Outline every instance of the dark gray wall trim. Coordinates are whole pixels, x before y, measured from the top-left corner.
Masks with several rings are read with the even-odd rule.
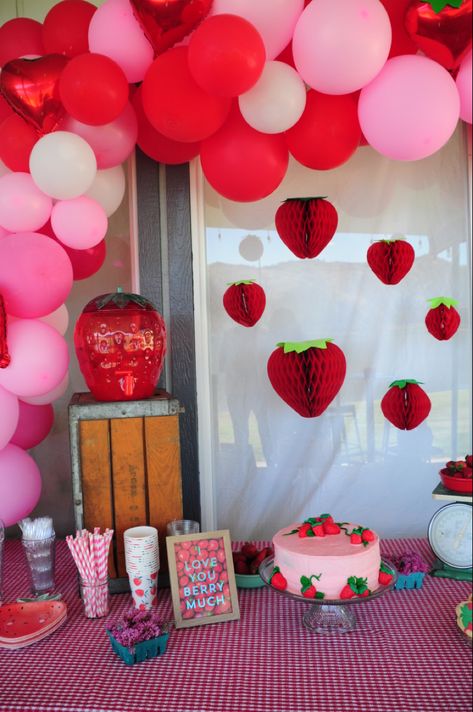
[[[163,312],[162,266],[160,245],[161,237],[161,226],[160,203],[158,191],[159,181],[159,165],[137,148],[136,153],[136,182],[138,229],[138,248],[140,283],[140,293],[151,301],[162,315]]]
[[[138,213],[140,290],[142,295],[150,299],[162,313],[166,302],[169,363],[167,384],[160,381],[160,386],[165,388],[177,399],[185,411],[180,417],[181,461],[183,489],[183,509],[185,517],[201,521],[197,428],[197,405],[194,314],[191,230],[189,165],[165,166],[165,180],[159,181],[159,165],[138,151],[136,160]],[[165,186],[166,196],[159,196],[159,184]],[[160,205],[167,210],[165,218],[160,213]],[[163,264],[162,255],[167,255],[167,265]],[[166,226],[166,235],[160,228]]]

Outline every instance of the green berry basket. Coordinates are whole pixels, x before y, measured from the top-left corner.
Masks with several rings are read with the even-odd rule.
[[[237,574],[236,572],[235,576],[236,584],[238,588],[252,589],[257,588],[263,587],[265,584],[259,573],[255,574]]]
[[[109,630],[106,631],[113,649],[126,664],[130,665],[160,656],[165,653],[169,636],[169,632],[164,633],[154,639],[143,641],[135,645],[132,650],[121,645],[111,634]]]

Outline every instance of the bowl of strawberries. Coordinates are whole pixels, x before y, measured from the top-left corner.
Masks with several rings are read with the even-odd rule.
[[[473,490],[472,484],[473,482],[472,477],[473,455],[467,455],[464,460],[451,461],[447,462],[445,468],[440,470],[441,481],[446,488],[454,492],[464,494],[472,494]]]
[[[232,552],[235,574],[236,583],[238,588],[258,588],[264,586],[264,582],[258,572],[260,564],[268,557],[273,555],[273,549],[270,547],[259,547],[255,544],[251,542],[245,542],[239,551]]]

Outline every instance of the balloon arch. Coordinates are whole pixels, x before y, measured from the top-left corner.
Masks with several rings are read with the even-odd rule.
[[[99,270],[105,258],[105,237],[109,218],[121,204],[126,186],[122,165],[137,144],[147,156],[165,164],[180,164],[199,156],[205,177],[217,192],[232,201],[260,201],[277,189],[285,175],[290,154],[303,165],[314,170],[330,170],[346,162],[363,143],[393,160],[419,160],[439,150],[450,138],[460,120],[472,123],[471,0],[165,0],[107,0],[98,8],[85,0],[63,0],[52,7],[42,24],[29,18],[14,18],[0,27],[0,387],[0,517],[8,526],[28,514],[37,504],[42,486],[39,471],[27,450],[45,439],[53,422],[53,403],[67,388],[68,354],[63,335],[68,323],[65,302],[74,280],[85,279]]]

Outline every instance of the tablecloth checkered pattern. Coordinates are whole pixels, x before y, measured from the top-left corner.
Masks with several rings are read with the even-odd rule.
[[[355,606],[359,625],[355,631],[345,635],[321,636],[311,633],[302,626],[302,615],[308,604],[295,602],[268,588],[239,591],[241,620],[172,631],[165,656],[127,667],[113,651],[104,632],[107,622],[120,616],[132,603],[129,594],[113,595],[109,619],[86,620],[78,594],[76,570],[64,542],[58,542],[56,584],[68,606],[68,620],[58,631],[37,644],[16,651],[0,650],[0,712],[431,712],[470,712],[472,707],[471,676],[471,650],[455,625],[455,605],[469,596],[471,584],[426,576],[422,590],[390,591],[376,600]],[[5,601],[28,593],[26,569],[20,542],[6,542],[4,579]],[[426,540],[383,541],[382,552],[385,557],[415,548],[430,563],[433,558]],[[169,589],[160,591],[159,611],[165,620],[173,617]]]

